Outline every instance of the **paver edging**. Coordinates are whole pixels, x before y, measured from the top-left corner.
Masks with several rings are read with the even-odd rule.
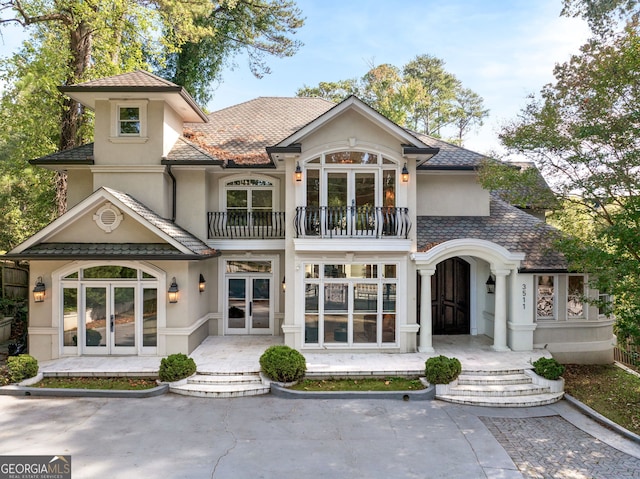
[[[289,389],[275,382],[271,382],[271,394],[278,397],[293,399],[397,399],[406,401],[411,400],[430,400],[435,399],[435,387],[429,384],[425,389],[414,391],[388,391],[390,392],[379,391],[301,391]]]
[[[31,387],[26,381],[19,384],[0,387],[0,395],[46,397],[92,397],[115,398],[144,398],[153,397],[165,394],[169,391],[169,384],[162,384],[150,389],[140,390],[116,390],[57,388],[45,388]]]
[[[612,430],[626,438],[636,443],[640,444],[640,436],[630,431],[607,418],[580,401],[565,392],[564,397],[572,406],[579,410],[584,414],[604,426]]]

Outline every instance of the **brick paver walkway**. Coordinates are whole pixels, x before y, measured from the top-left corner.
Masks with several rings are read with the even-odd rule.
[[[559,416],[523,418],[479,417],[510,456],[525,478],[530,479],[579,479],[608,478],[625,479],[640,478],[640,460],[616,449],[591,436]]]

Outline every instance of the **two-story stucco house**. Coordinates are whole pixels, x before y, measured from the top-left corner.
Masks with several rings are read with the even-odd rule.
[[[583,300],[598,293],[588,289],[586,275],[569,273],[563,256],[551,249],[548,234],[551,228],[535,216],[510,205],[479,185],[476,171],[483,155],[401,128],[353,96],[337,105],[318,98],[260,98],[205,115],[184,89],[141,70],[59,89],[95,112],[95,143],[31,161],[35,165],[68,173],[68,211],[7,255],[30,260],[34,296],[30,304],[29,349],[40,360],[76,355],[165,355],[177,352],[190,353],[209,335],[282,335],[286,344],[305,352],[430,352],[438,335],[485,335],[492,338],[494,349],[524,351],[545,347],[561,361],[607,362],[612,360],[612,321]]]

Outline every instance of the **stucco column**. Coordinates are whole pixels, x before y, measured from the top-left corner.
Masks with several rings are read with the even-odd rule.
[[[491,271],[495,276],[495,301],[494,324],[494,344],[492,348],[496,351],[508,351],[507,342],[507,302],[506,277],[511,271],[507,269]]]
[[[419,273],[421,277],[420,304],[420,331],[418,352],[434,353],[434,350],[432,342],[432,318],[431,295],[431,280],[432,276],[435,272],[435,269],[420,269]]]

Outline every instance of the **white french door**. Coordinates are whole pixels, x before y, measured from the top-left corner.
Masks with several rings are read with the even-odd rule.
[[[378,187],[378,170],[370,169],[342,169],[325,169],[325,185],[323,203],[327,205],[325,221],[325,229],[337,235],[360,235],[370,231],[374,232],[376,224],[375,207],[380,205]]]
[[[235,275],[227,277],[226,334],[272,334],[273,303],[271,299],[273,296],[271,275]]]
[[[119,282],[117,284],[109,283],[98,283],[84,285],[84,324],[79,332],[81,349],[86,354],[108,355],[119,354],[137,354],[136,331],[137,327],[136,318],[136,285]]]

